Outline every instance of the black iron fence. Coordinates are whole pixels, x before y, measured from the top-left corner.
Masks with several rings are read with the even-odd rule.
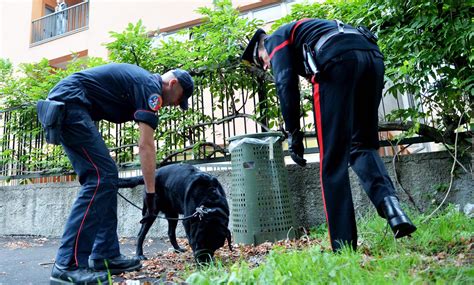
[[[44,41],[49,40],[82,30],[88,27],[89,15],[89,2],[85,1],[60,11],[53,13],[32,21],[31,44],[38,44]]]
[[[278,109],[278,102],[266,101],[266,91],[259,87],[259,78],[248,77],[250,84],[239,79],[227,79],[221,76],[217,78],[213,74],[196,77],[196,90],[190,102],[191,110],[180,114],[182,121],[178,122],[175,117],[172,119],[164,113],[160,115],[160,121],[157,133],[166,134],[157,138],[157,149],[162,152],[163,162],[166,163],[184,160],[195,163],[224,161],[230,159],[227,149],[229,137],[265,131],[269,125],[273,131],[281,127],[274,123],[275,119],[267,117],[260,106],[265,102],[267,109],[269,104]],[[40,176],[70,172],[69,162],[60,146],[53,146],[45,143],[43,131],[39,123],[33,106],[24,106],[0,111],[0,180],[17,179],[28,179],[34,182],[42,182]],[[120,170],[139,169],[137,144],[138,130],[134,122],[119,124],[103,121],[96,123]],[[313,111],[309,110],[302,120],[306,132],[305,141],[306,153],[318,153],[314,129]],[[382,102],[379,110],[381,118],[391,110],[407,106],[407,97],[396,99],[387,96]],[[204,88],[202,82],[212,82],[218,80],[225,81],[220,90],[211,90]],[[382,145],[390,145],[386,140],[391,138],[387,133],[381,133]],[[411,138],[408,143],[417,143],[429,141],[425,138]],[[170,108],[169,112],[181,112]]]

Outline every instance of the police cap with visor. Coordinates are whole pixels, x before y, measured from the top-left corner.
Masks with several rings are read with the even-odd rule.
[[[192,78],[190,74],[186,71],[181,69],[174,69],[172,72],[173,74],[177,79],[183,89],[183,97],[179,105],[180,105],[181,109],[186,110],[188,109],[188,100],[192,95],[194,87],[194,83]]]
[[[259,41],[262,36],[262,35],[266,35],[266,32],[262,29],[259,28],[252,37],[243,53],[241,59],[244,63],[248,64],[252,64],[258,67],[259,68],[263,68],[263,63],[258,54],[258,45]]]

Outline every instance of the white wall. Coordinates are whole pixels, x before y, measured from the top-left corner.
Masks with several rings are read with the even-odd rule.
[[[212,6],[212,0],[140,0],[136,1],[130,0],[90,0],[89,21],[89,28],[84,31],[41,44],[30,48],[30,40],[33,0],[0,0],[0,57],[9,59],[16,64],[24,62],[34,62],[43,58],[52,59],[87,49],[90,56],[107,58],[107,50],[103,44],[111,41],[109,31],[122,32],[130,22],[135,23],[141,18],[147,30],[154,30],[171,26],[196,19],[201,17],[196,11],[197,7]],[[240,6],[260,1],[254,0],[233,0],[234,6]]]

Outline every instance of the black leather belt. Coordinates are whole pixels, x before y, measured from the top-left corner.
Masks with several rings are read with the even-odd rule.
[[[316,63],[316,59],[321,48],[326,43],[333,37],[337,35],[346,34],[357,34],[363,36],[367,38],[375,44],[378,38],[365,27],[353,28],[344,27],[344,23],[336,19],[337,29],[331,30],[323,35],[316,43],[313,48],[307,44],[303,44],[302,50],[303,52],[303,62],[305,70],[305,75],[310,76],[317,81],[319,76],[319,70]]]
[[[344,27],[344,23],[338,20],[335,20],[335,21],[337,25],[337,29],[332,30],[326,33],[322,36],[320,38],[317,42],[315,46],[315,50],[317,54],[320,49],[328,40],[337,35],[344,34],[356,34],[363,35],[357,29],[353,28],[348,28]]]

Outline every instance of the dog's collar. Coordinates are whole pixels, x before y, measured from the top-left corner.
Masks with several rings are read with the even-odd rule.
[[[195,214],[201,220],[208,214],[215,213],[219,213],[227,217],[228,217],[228,215],[225,211],[220,208],[216,207],[212,208],[208,208],[203,205],[202,205],[198,207],[197,206]]]

